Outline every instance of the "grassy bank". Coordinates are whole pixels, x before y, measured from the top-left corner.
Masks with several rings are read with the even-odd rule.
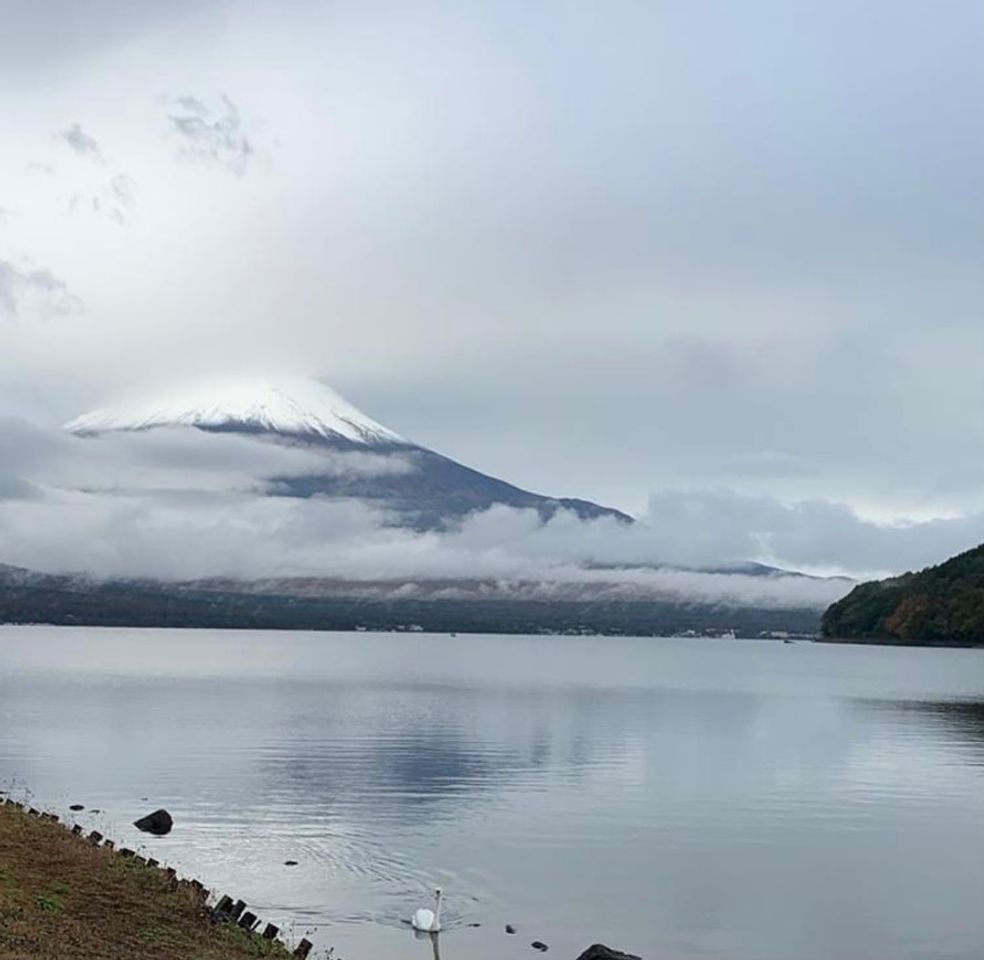
[[[0,959],[5,960],[208,960],[242,960],[259,957],[286,958],[290,956],[284,945],[249,934],[233,925],[213,922],[199,892],[187,883],[178,883],[161,870],[74,836],[67,828],[3,804],[0,796]]]

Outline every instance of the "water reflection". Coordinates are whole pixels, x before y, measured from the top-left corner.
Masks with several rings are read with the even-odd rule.
[[[62,631],[6,634],[0,647],[0,779],[16,773],[46,799],[100,806],[102,831],[144,845],[128,826],[149,799],[175,812],[176,831],[153,845],[155,854],[244,897],[274,920],[301,918],[321,945],[336,944],[344,956],[420,957],[437,945],[416,942],[405,924],[411,910],[438,882],[448,893],[444,954],[478,960],[525,951],[533,938],[549,942],[554,955],[573,956],[599,938],[652,958],[726,956],[735,960],[818,960],[830,957],[978,957],[984,953],[984,924],[975,898],[984,885],[984,826],[979,811],[984,779],[984,660],[974,652],[887,650],[783,645],[564,638],[487,638],[464,645],[442,638],[161,634],[142,658],[135,650],[145,636]],[[433,668],[415,675],[422,649]],[[520,926],[515,941],[502,932],[506,921]]]
[[[956,700],[900,700],[894,701],[866,700],[858,701],[859,708],[873,714],[891,717],[899,732],[907,731],[910,737],[934,735],[938,742],[941,762],[956,754],[955,762],[984,765],[984,701],[960,699]]]

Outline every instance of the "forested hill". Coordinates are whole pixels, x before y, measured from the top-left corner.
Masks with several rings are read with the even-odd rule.
[[[815,635],[821,610],[815,606],[746,606],[696,598],[621,597],[603,589],[591,593],[574,584],[569,593],[560,595],[556,584],[539,591],[536,584],[472,581],[447,582],[431,585],[414,581],[368,584],[310,580],[160,582],[151,580],[98,580],[86,577],[39,573],[0,564],[0,622],[72,625],[327,630],[421,630],[429,632],[496,633],[576,633],[628,635],[718,634],[731,630],[747,638],[776,632]]]
[[[845,597],[828,608],[822,619],[822,636],[832,639],[878,641],[889,643],[941,645],[984,646],[984,544],[936,566],[890,579],[859,584]]]

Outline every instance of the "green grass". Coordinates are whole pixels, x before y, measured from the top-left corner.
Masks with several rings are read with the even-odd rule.
[[[59,913],[63,911],[63,906],[61,902],[57,897],[49,896],[39,896],[35,898],[38,906],[42,911],[53,913]]]

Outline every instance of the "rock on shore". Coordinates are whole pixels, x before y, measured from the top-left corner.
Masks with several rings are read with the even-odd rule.
[[[642,960],[639,957],[621,952],[608,947],[602,944],[593,944],[584,951],[578,958],[578,960]]]
[[[168,834],[171,830],[173,826],[173,820],[170,814],[166,810],[160,809],[135,821],[134,824],[140,830],[154,835],[161,836]]]

